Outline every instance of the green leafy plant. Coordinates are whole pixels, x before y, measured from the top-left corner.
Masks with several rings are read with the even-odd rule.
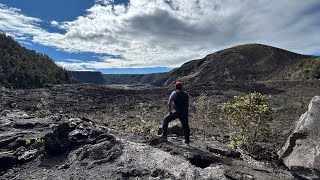
[[[44,143],[44,139],[42,137],[34,138],[30,139],[32,138],[27,137],[25,140],[25,144],[26,146],[30,145],[34,143],[42,143],[40,144]]]
[[[252,150],[256,142],[265,138],[270,134],[270,129],[269,124],[272,120],[274,111],[268,101],[266,96],[260,93],[256,92],[242,97],[236,96],[234,98],[234,102],[227,102],[222,104],[222,109],[226,117],[227,117],[230,128],[232,131],[230,136],[230,140],[229,147],[234,148],[237,146],[243,147],[248,150]]]
[[[27,146],[31,144],[31,139],[30,138],[26,138],[25,142],[25,146],[26,144]]]

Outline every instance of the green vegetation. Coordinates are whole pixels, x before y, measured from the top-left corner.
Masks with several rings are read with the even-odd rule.
[[[46,117],[51,114],[50,110],[49,109],[49,105],[48,101],[43,98],[41,98],[36,107],[37,107],[36,115],[39,117]]]
[[[320,79],[320,58],[318,57],[314,58],[312,58],[304,60],[303,60],[300,62],[294,67],[289,71],[288,76],[290,80],[305,80]]]
[[[228,131],[227,124],[226,120],[223,117],[220,106],[221,102],[221,100],[213,97],[205,93],[203,93],[192,101],[195,101],[191,104],[189,113],[190,117],[189,123],[194,138],[197,138],[197,136],[202,136],[203,140],[209,139],[212,137],[223,137],[226,132]]]
[[[130,114],[128,117],[124,118],[123,116],[124,115],[119,113],[116,117],[111,117],[107,115],[100,111],[99,112],[91,113],[78,113],[74,116],[77,117],[84,117],[95,121],[100,122],[105,124],[110,128],[122,131],[131,134],[143,136],[147,135],[156,136],[157,134],[160,123],[158,120],[161,119],[153,112],[150,104],[141,103],[140,102]],[[118,108],[117,110],[114,111],[118,111]]]
[[[227,102],[222,105],[222,109],[228,120],[230,127],[232,131],[230,138],[230,142],[229,147],[234,148],[237,146],[243,147],[248,150],[252,150],[255,144],[258,140],[262,140],[269,136],[270,130],[269,124],[272,120],[274,111],[271,107],[268,101],[266,96],[256,92],[250,94],[243,97],[235,96],[235,102]]]
[[[211,125],[212,115],[213,114],[211,110],[211,102],[208,96],[204,94],[201,94],[193,104],[195,106],[196,110],[195,116],[197,120],[200,124],[201,129],[202,127],[203,133],[203,138],[205,139],[207,135],[208,127]]]
[[[157,134],[157,129],[158,127],[156,122],[154,121],[155,119],[154,117],[150,116],[149,111],[150,113],[150,108],[142,103],[139,104],[140,113],[137,115],[136,116],[134,123],[133,123],[126,128],[126,131],[133,134],[138,135],[149,135],[156,136]]]
[[[31,139],[30,138],[26,138],[25,143],[26,147],[27,146],[31,144]]]
[[[38,53],[32,50],[29,50],[23,47],[12,38],[3,33],[0,33],[0,85],[11,88],[33,88],[42,87],[47,84],[53,84],[70,83],[74,81],[68,71],[64,70],[63,68],[56,65],[53,60],[44,54]]]
[[[40,144],[44,143],[44,139],[41,137],[36,138],[32,139],[31,140],[28,136],[25,140],[25,145],[28,146],[34,143],[42,143]]]

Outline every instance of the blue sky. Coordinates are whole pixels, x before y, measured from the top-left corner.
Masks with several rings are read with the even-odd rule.
[[[25,47],[47,54],[59,64],[69,70],[96,70],[105,73],[143,73],[166,72],[190,60],[201,58],[216,51],[236,45],[250,43],[261,43],[305,54],[320,55],[320,0],[314,0],[303,1],[297,0],[291,0],[289,5],[286,1],[274,1],[264,0],[260,1],[240,0],[130,0],[70,0],[0,0],[0,30],[12,36]]]

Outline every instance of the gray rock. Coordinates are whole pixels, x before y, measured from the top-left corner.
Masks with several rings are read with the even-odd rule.
[[[29,114],[28,116],[27,113],[23,111],[18,110],[14,110],[10,111],[11,110],[4,112],[6,113],[6,117],[8,118],[15,119],[25,118],[29,118]]]
[[[69,123],[61,123],[53,128],[53,132],[52,132],[48,134],[44,137],[44,147],[47,154],[52,155],[60,155],[64,153],[69,149],[70,145],[70,141],[68,137],[69,131],[70,133],[70,128],[68,124]]]
[[[18,158],[19,161],[26,162],[32,160],[38,155],[38,150],[36,149],[32,149],[34,150],[30,150],[26,151],[20,156]]]
[[[44,137],[44,147],[47,154],[52,155],[60,155],[71,149],[80,145],[89,144],[93,144],[97,142],[97,141],[101,142],[100,140],[108,137],[104,137],[103,134],[105,131],[101,128],[96,126],[91,122],[85,121],[78,118],[73,119],[68,120],[70,121],[63,122],[53,127],[53,131]]]
[[[81,166],[88,166],[88,168],[94,167],[92,166],[112,161],[117,158],[122,154],[122,146],[119,142],[114,139],[109,141],[104,141],[93,145],[89,144],[77,149],[69,154],[69,162],[73,164],[73,165],[77,164]]]
[[[11,167],[12,165],[16,164],[18,160],[16,156],[15,157],[12,153],[6,152],[0,152],[0,172],[5,169],[7,169]]]
[[[240,158],[241,154],[242,153],[232,150],[225,149],[221,148],[218,148],[208,147],[209,152],[217,154],[228,157],[239,158]]]
[[[13,136],[9,137],[5,137],[7,138],[0,137],[4,139],[0,140],[0,148],[2,148],[14,141],[19,137],[17,136]]]
[[[10,127],[12,124],[12,120],[5,117],[1,117],[0,120],[0,127]]]
[[[12,127],[6,127],[5,131],[0,131],[0,139],[3,146],[0,151],[5,151],[6,153],[0,153],[0,172],[0,179],[102,179],[203,179],[218,179],[220,180],[227,179],[226,175],[232,178],[238,178],[238,174],[241,173],[241,177],[252,179],[292,179],[288,171],[278,173],[272,170],[265,171],[266,168],[257,168],[256,165],[250,165],[241,159],[228,158],[228,156],[217,156],[211,153],[200,144],[193,143],[189,146],[182,145],[182,138],[179,137],[169,138],[169,141],[159,141],[152,146],[142,143],[134,137],[129,136],[113,130],[108,130],[102,125],[83,118],[65,118],[58,121],[53,120],[52,129],[46,126],[38,125],[31,130]],[[16,116],[10,119],[14,122],[22,117],[15,112],[11,112]],[[228,152],[223,150],[212,150],[223,154]],[[29,122],[36,121],[37,118],[31,117]],[[26,144],[26,139],[30,139],[30,143]],[[8,153],[9,148],[14,153]],[[4,118],[12,115],[6,114]],[[57,156],[46,156],[48,154]]]
[[[31,129],[37,127],[50,127],[48,126],[54,122],[51,119],[47,118],[33,118],[29,119],[25,118],[23,118],[15,120],[15,126],[16,128],[27,129]]]
[[[174,134],[178,136],[183,136],[184,134],[184,133],[181,122],[179,120],[175,120],[171,122],[170,122],[168,126],[168,135],[170,134]],[[162,126],[160,126],[158,132],[158,134],[162,134]]]
[[[12,150],[16,149],[22,146],[26,146],[26,139],[21,137],[18,138],[14,141],[7,145],[7,149]]]
[[[315,96],[311,101],[309,105],[308,112],[304,113],[296,123],[295,127],[292,133],[288,138],[283,148],[278,151],[279,158],[283,160],[284,164],[296,175],[302,178],[307,179],[320,179],[320,96]]]

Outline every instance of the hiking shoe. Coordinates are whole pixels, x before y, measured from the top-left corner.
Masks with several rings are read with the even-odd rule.
[[[184,140],[183,143],[185,146],[189,146],[189,143],[191,142]]]

